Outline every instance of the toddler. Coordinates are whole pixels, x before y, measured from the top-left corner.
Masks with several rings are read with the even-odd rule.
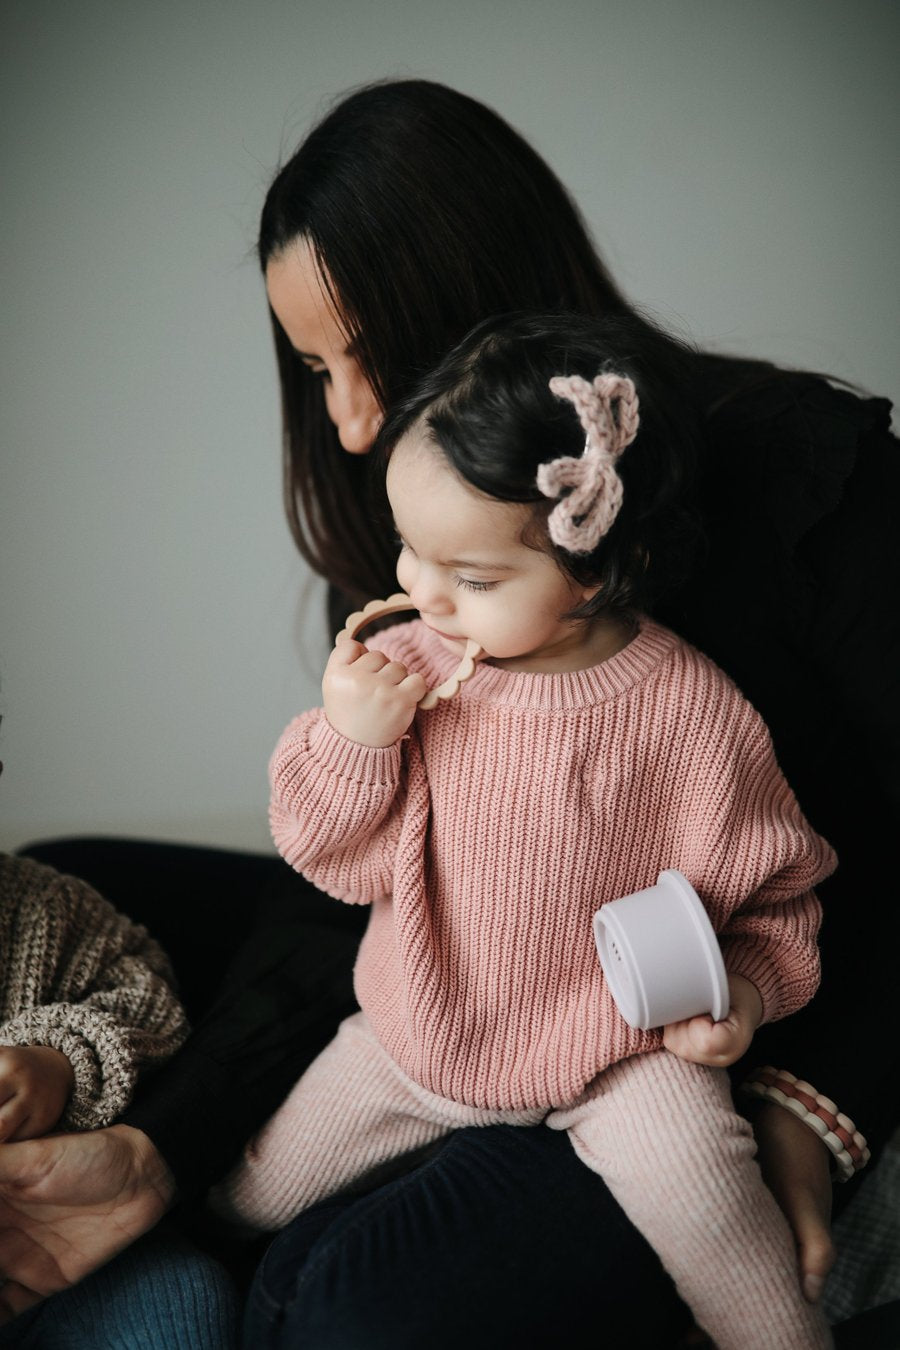
[[[385,421],[376,451],[387,458],[387,491],[399,537],[398,580],[421,617],[378,634],[368,645],[340,636],[324,673],[323,706],[292,721],[270,761],[272,834],[286,860],[337,899],[372,906],[354,977],[360,1007],[298,1083],[223,1186],[218,1203],[256,1228],[273,1229],[387,1161],[462,1126],[503,1122],[565,1130],[584,1164],[597,1171],[656,1250],[705,1330],[721,1349],[790,1350],[831,1344],[820,1312],[801,1298],[790,1232],[756,1167],[751,1129],[733,1109],[725,1067],[745,1053],[759,1021],[787,1016],[812,996],[818,980],[816,884],[836,865],[832,850],[808,825],[778,768],[763,721],[716,665],[644,613],[654,581],[676,567],[691,529],[685,486],[696,437],[678,371],[659,364],[644,332],[626,324],[556,317],[482,325]],[[698,891],[718,932],[729,977],[731,1009],[723,1023],[702,1017],[648,1032],[626,1025],[610,995],[593,946],[591,919],[597,906],[653,884],[663,868],[679,868]],[[425,712],[417,702],[451,673],[469,642],[482,647],[484,657],[456,695]]]

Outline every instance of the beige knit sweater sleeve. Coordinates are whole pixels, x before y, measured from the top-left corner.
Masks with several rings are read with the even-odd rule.
[[[145,929],[120,914],[85,883],[28,860],[2,856],[0,860],[0,1044],[11,1046],[42,1045],[62,1051],[73,1065],[75,1086],[58,1128],[82,1130],[110,1124],[130,1101],[139,1070],[174,1054],[189,1032],[185,1015],[173,991],[173,976],[167,957]]]

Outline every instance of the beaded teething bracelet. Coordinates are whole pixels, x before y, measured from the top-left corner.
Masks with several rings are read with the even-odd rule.
[[[846,1181],[865,1166],[871,1156],[865,1138],[856,1128],[852,1120],[839,1111],[835,1103],[817,1092],[808,1082],[798,1079],[787,1071],[766,1066],[756,1070],[740,1087],[742,1092],[760,1099],[778,1103],[815,1131],[835,1159],[838,1179]]]

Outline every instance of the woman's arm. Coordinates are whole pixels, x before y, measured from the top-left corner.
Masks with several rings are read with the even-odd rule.
[[[812,590],[809,621],[803,634],[809,670],[809,704],[806,715],[816,735],[807,737],[805,763],[796,764],[796,788],[809,817],[837,848],[839,870],[818,889],[824,915],[821,933],[822,985],[814,1001],[793,1019],[760,1032],[759,1061],[791,1070],[831,1098],[864,1134],[876,1153],[900,1118],[900,1084],[891,1041],[878,1031],[889,1023],[896,951],[900,942],[900,909],[894,900],[895,839],[900,818],[900,622],[890,598],[900,589],[900,548],[894,515],[900,495],[900,447],[885,431],[863,439],[837,508],[810,530],[798,547],[798,557]]]
[[[900,541],[893,512],[900,488],[900,449],[890,433],[888,404],[859,399],[814,377],[780,374],[767,384],[724,399],[712,388],[708,452],[701,476],[700,502],[708,537],[708,555],[689,584],[666,604],[663,616],[726,669],[763,715],[771,731],[778,759],[812,825],[836,848],[838,871],[817,888],[824,915],[820,938],[823,983],[809,1006],[785,1020],[760,1028],[749,1058],[732,1075],[736,1086],[760,1063],[788,1069],[831,1098],[858,1126],[876,1153],[900,1116],[893,1046],[878,1032],[891,1018],[892,957],[898,946],[898,907],[889,899],[894,863],[889,855],[896,832],[900,648],[892,597],[900,582]],[[780,1105],[754,1106],[761,1164],[798,1237],[801,1267],[818,1282],[830,1267],[831,1154],[810,1128]],[[838,1187],[834,1200],[843,1202],[852,1187]]]
[[[257,922],[227,972],[217,999],[195,1028],[182,1050],[165,1066],[139,1086],[134,1103],[122,1114],[122,1121],[141,1130],[153,1140],[173,1172],[181,1195],[198,1195],[236,1159],[245,1141],[276,1107],[300,1074],[331,1038],[341,1021],[356,1007],[351,974],[367,911],[334,903],[284,866],[277,885],[264,897],[248,895],[247,904],[257,908]]]
[[[797,1249],[797,1258],[804,1295],[811,1301],[819,1300],[836,1255],[830,1232],[833,1188],[828,1153],[818,1136],[796,1117],[779,1105],[764,1104],[754,1111],[752,1121],[758,1149],[757,1155],[764,1179],[786,1217],[793,1233]]]
[[[900,932],[900,909],[892,902],[893,848],[900,807],[900,624],[890,600],[900,585],[900,538],[894,518],[900,487],[900,447],[890,432],[888,405],[882,400],[862,400],[815,377],[780,373],[768,383],[718,401],[701,476],[700,501],[709,540],[705,564],[666,608],[665,618],[719,662],[761,713],[771,732],[777,758],[809,821],[838,853],[838,871],[816,888],[824,914],[820,937],[823,982],[811,1004],[786,1021],[761,1028],[753,1048],[759,1059],[807,1079],[852,1119],[877,1151],[898,1115],[898,1076],[885,1061],[885,1040],[878,1032],[891,1016],[892,959]]]

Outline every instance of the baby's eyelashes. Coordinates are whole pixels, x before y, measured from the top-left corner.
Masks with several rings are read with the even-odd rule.
[[[464,589],[475,592],[480,592],[492,590],[499,584],[497,580],[479,580],[457,576],[455,579],[455,584]]]

